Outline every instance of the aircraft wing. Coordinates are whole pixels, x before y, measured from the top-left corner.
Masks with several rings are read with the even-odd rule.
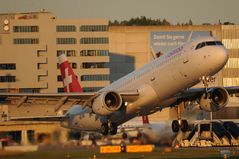
[[[180,100],[186,100],[191,101],[195,100],[200,97],[205,93],[205,88],[193,88],[183,91],[180,93],[174,96],[175,97]],[[239,86],[236,86],[232,87],[224,87],[227,91],[229,95],[234,94],[238,95],[239,93]],[[208,90],[216,88],[219,88],[217,87],[209,87]]]
[[[0,102],[15,100],[17,101],[16,105],[19,106],[20,106],[24,103],[33,103],[38,100],[50,100],[52,99],[59,100],[59,104],[64,103],[68,100],[69,101],[73,101],[75,105],[76,104],[82,105],[83,107],[88,106],[90,106],[90,104],[92,101],[93,100],[104,92],[83,92],[79,93],[0,93]],[[128,90],[130,91],[126,91],[118,92],[122,98],[126,101],[130,102],[131,101],[135,101],[137,98],[139,94],[137,90]]]
[[[66,117],[68,116],[36,116],[32,117],[10,117],[10,120],[13,121],[61,121],[68,118]]]
[[[87,93],[89,92],[84,92],[80,93],[0,93],[0,102],[9,101],[15,101],[14,105],[16,105],[19,107],[24,103],[33,104],[37,102],[38,101],[46,101],[55,100],[59,101],[59,105],[60,105],[67,102],[68,101],[72,102],[75,104],[83,105],[85,103],[90,99],[99,95],[97,92]]]

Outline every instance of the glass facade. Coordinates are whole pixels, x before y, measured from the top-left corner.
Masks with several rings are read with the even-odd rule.
[[[19,92],[24,93],[40,93],[40,89],[36,88],[21,88],[20,87]]]
[[[0,82],[16,82],[16,76],[8,75],[6,76],[0,76]]]
[[[107,74],[103,74],[99,75],[82,75],[81,77],[81,81],[104,81],[109,80],[109,75]]]
[[[80,27],[80,31],[83,32],[104,32],[108,31],[108,25],[83,25],[81,26]]]
[[[88,69],[103,68],[108,68],[105,66],[105,62],[84,62],[86,63],[82,63],[82,68],[84,69]]]
[[[85,92],[96,92],[103,88],[104,87],[84,87],[83,90]]]
[[[39,26],[13,26],[13,32],[39,32]]]
[[[107,50],[81,50],[80,52],[80,56],[108,56],[109,55],[109,51]]]
[[[109,42],[108,37],[85,37],[80,39],[80,44],[108,44]]]
[[[37,38],[15,38],[17,39],[13,39],[13,44],[39,44],[39,39]]]
[[[238,26],[228,25],[229,26],[223,25],[222,28],[222,41],[224,45],[228,50],[229,54],[229,59],[222,72],[223,78],[223,86],[238,86],[239,84],[239,28]]]
[[[0,70],[16,70],[16,64],[14,63],[8,63],[4,64],[0,64]]]
[[[64,88],[58,88],[57,91],[59,93],[63,93],[64,92]]]
[[[59,32],[76,32],[76,26],[72,25],[57,25],[56,27],[56,31]]]
[[[56,40],[56,44],[76,44],[76,38],[57,38]]]
[[[57,81],[60,82],[62,81],[62,76],[60,75],[57,76]]]
[[[61,56],[59,55],[64,54],[69,57],[74,56],[76,56],[76,50],[57,50],[57,56]]]

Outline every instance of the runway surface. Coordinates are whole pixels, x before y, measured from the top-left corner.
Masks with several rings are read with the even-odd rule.
[[[68,159],[91,159],[89,158],[95,159],[94,156],[95,154],[96,159],[201,159],[205,158],[210,159],[216,159],[228,157],[228,158],[237,159],[239,158],[239,148],[233,147],[220,147],[208,148],[210,147],[204,148],[181,148],[177,149],[165,148],[155,148],[153,152],[149,153],[128,153],[106,154],[99,154],[99,147],[92,147],[84,148],[80,147],[74,148],[66,148],[62,147],[60,148],[46,147],[42,147],[39,151],[35,152],[20,153],[19,155],[9,156],[0,156],[0,158],[13,159]]]

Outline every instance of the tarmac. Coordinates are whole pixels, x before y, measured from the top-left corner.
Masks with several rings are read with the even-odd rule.
[[[130,152],[113,153],[101,154],[98,147],[59,147],[43,146],[45,147],[40,147],[38,151],[34,152],[27,152],[23,153],[17,152],[7,153],[3,151],[0,151],[0,158],[15,159],[73,159],[205,159],[221,159],[219,158],[226,159],[239,159],[239,147],[214,147],[196,148],[198,147],[192,148],[182,148],[160,147],[156,147],[152,152],[148,152],[128,153]]]

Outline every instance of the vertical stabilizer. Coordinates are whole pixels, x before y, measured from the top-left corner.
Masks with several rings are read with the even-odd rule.
[[[149,120],[147,115],[143,116],[142,117],[143,125],[149,124]]]
[[[79,83],[77,79],[77,77],[73,71],[65,55],[66,54],[63,54],[58,57],[59,61],[60,69],[62,77],[64,88],[64,92],[83,92],[83,90]]]

